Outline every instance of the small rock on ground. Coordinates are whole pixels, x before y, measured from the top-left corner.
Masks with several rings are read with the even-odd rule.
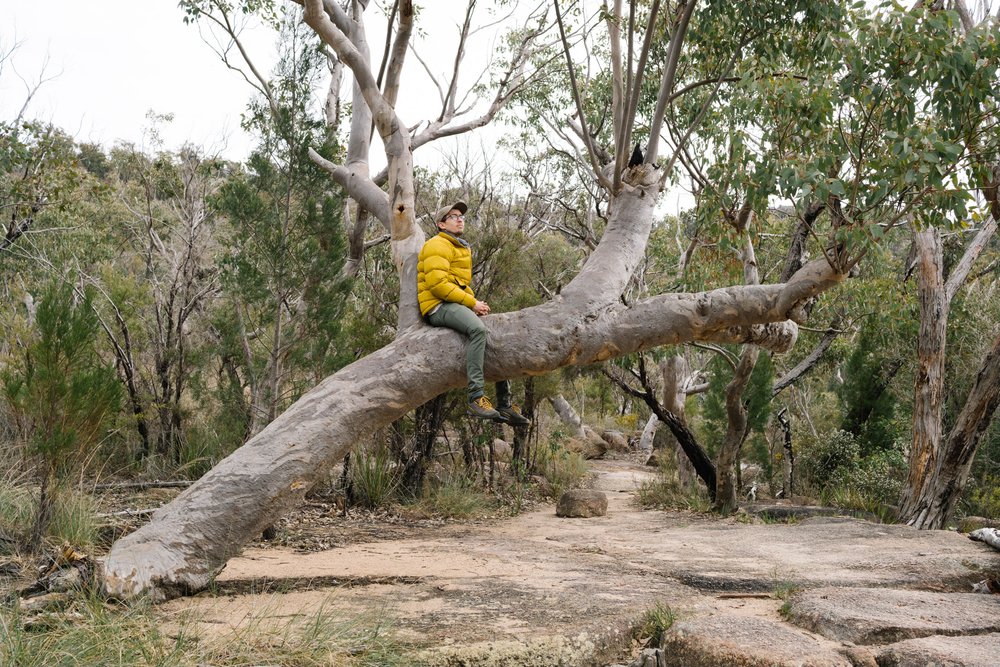
[[[557,504],[556,513],[557,517],[576,518],[585,518],[605,516],[607,512],[608,503],[606,494],[600,491],[592,489],[572,489],[562,495]]]

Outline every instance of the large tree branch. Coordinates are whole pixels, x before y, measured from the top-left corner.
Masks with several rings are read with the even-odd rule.
[[[337,165],[310,149],[309,156],[315,163],[329,173],[336,182],[343,187],[349,196],[378,218],[387,230],[391,229],[390,205],[387,195],[374,182],[355,173],[343,166]]]
[[[444,328],[420,327],[398,337],[393,343],[337,372],[315,387],[258,434],[152,517],[152,521],[116,543],[104,563],[103,584],[108,594],[121,599],[147,593],[155,600],[202,589],[240,547],[289,508],[301,502],[308,489],[359,440],[436,395],[466,383],[462,336]],[[623,306],[595,311],[582,310],[559,298],[536,307],[485,318],[490,338],[485,371],[490,380],[545,373],[566,365],[593,363],[661,344],[703,339],[729,327],[779,322],[787,318],[797,303],[840,282],[824,259],[806,267],[784,285],[731,287],[698,294],[662,295],[627,308]]]
[[[385,84],[383,89],[386,100],[390,105],[395,106],[399,88],[405,58],[408,48],[413,26],[414,9],[412,0],[399,0],[398,9],[399,27],[396,33],[388,66]]]
[[[674,86],[683,41],[697,2],[693,0],[688,0],[683,13],[671,37],[666,66],[661,81],[656,105],[650,127],[650,132],[645,159],[649,162],[656,162],[660,132],[669,98]],[[719,84],[725,75],[728,71],[720,75]]]
[[[597,154],[593,138],[590,133],[586,119],[586,115],[581,97],[581,92],[576,80],[575,69],[570,52],[570,46],[567,39],[558,0],[554,0],[556,17],[570,80],[570,85],[579,120],[581,131],[580,135],[583,140],[594,173],[602,185],[610,189],[613,185],[602,172],[601,167],[598,163]]]
[[[946,301],[950,303],[967,278],[975,262],[997,231],[998,224],[996,218],[990,217],[984,223],[974,238],[966,248],[961,259],[952,270],[944,287]]]
[[[376,127],[384,138],[391,136],[400,125],[393,107],[380,91],[376,80],[371,70],[369,59],[357,49],[348,37],[330,18],[324,8],[324,0],[303,0],[305,21],[351,70],[360,88],[366,103],[372,112]]]

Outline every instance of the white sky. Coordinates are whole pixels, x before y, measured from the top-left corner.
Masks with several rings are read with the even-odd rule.
[[[159,128],[165,149],[172,149],[187,141],[236,160],[247,156],[253,140],[240,128],[241,116],[253,91],[239,73],[229,70],[202,39],[198,25],[186,25],[175,0],[0,0],[0,53],[8,52],[15,43],[19,44],[0,70],[0,118],[11,119],[18,113],[30,87],[42,76],[51,77],[31,101],[26,117],[48,120],[82,141],[96,142],[110,148],[118,139],[143,145],[148,111],[175,115],[172,122]],[[443,2],[428,2],[419,20],[419,25],[434,25],[435,41],[421,56],[443,74],[451,68],[460,17]],[[412,123],[433,115],[437,91],[403,88],[399,111],[405,122]],[[264,27],[248,28],[242,35],[259,69],[269,73],[274,61],[274,33]],[[380,57],[384,23],[379,25],[377,8],[370,6],[368,32],[374,59]],[[481,42],[468,53],[467,84],[484,64],[493,48]],[[406,64],[410,74],[422,74],[423,68],[411,55]],[[479,21],[489,21],[488,9],[479,11]],[[440,160],[440,152],[427,148],[417,153],[432,153]],[[479,147],[478,136],[469,145]]]
[[[251,142],[240,127],[240,116],[252,91],[239,75],[228,70],[201,39],[197,26],[183,24],[183,15],[174,0],[0,0],[0,43],[4,52],[20,42],[0,73],[0,117],[9,119],[17,114],[28,91],[22,77],[33,85],[42,74],[56,77],[41,86],[25,116],[51,121],[80,140],[100,143],[108,147],[118,139],[142,144],[147,111],[175,114],[173,122],[161,129],[165,148],[175,148],[188,141],[232,158],[245,157]],[[270,35],[261,30],[246,37],[270,62],[273,49]]]
[[[239,73],[229,70],[203,40],[198,25],[186,25],[176,0],[0,0],[0,55],[19,44],[0,69],[0,118],[11,120],[21,108],[29,89],[41,76],[50,77],[31,102],[25,117],[50,121],[81,141],[94,142],[108,148],[118,141],[132,142],[146,149],[152,148],[143,134],[151,126],[146,113],[173,114],[173,121],[158,128],[165,149],[175,149],[188,142],[231,159],[245,159],[254,141],[240,128],[241,115],[254,91]],[[450,75],[462,16],[449,1],[424,0],[413,40],[422,57],[443,81]],[[491,125],[463,137],[436,142],[415,152],[416,166],[434,168],[445,162],[445,155],[467,154],[480,164],[487,159],[502,170],[510,158],[494,148],[504,129]],[[439,110],[439,93],[429,82],[420,63],[410,54],[397,110],[407,124],[434,117]],[[476,32],[470,42],[459,83],[461,91],[471,85],[495,50],[495,31]],[[269,73],[275,58],[274,33],[264,27],[248,28],[242,36],[259,69]],[[380,12],[372,5],[366,14],[373,61],[381,57],[384,23],[378,20]],[[488,24],[496,19],[491,3],[480,3],[475,24]],[[374,171],[385,165],[378,144],[371,150]],[[674,213],[678,202],[674,194],[668,207]]]

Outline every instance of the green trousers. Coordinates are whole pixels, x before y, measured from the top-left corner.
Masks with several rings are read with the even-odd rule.
[[[444,302],[431,314],[424,318],[432,326],[449,328],[465,336],[467,340],[467,358],[466,362],[468,383],[468,395],[470,403],[484,394],[484,376],[483,369],[486,344],[486,328],[481,319],[469,308],[459,303]],[[510,382],[505,380],[496,384],[496,397],[498,406],[509,407],[511,403]]]

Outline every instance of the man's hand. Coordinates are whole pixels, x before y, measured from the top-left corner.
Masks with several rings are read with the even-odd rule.
[[[482,316],[486,315],[490,313],[490,308],[486,301],[476,301],[475,305],[472,309],[478,316]]]

